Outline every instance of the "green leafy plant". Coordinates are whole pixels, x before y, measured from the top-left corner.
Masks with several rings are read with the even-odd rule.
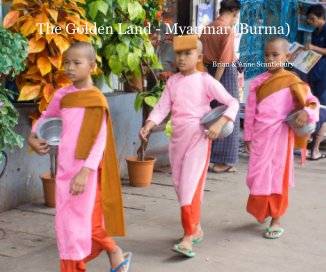
[[[0,83],[6,76],[10,75],[14,76],[17,75],[26,68],[26,64],[25,60],[28,54],[28,41],[23,36],[19,34],[13,33],[7,30],[0,26],[0,53],[1,57],[0,66]]]
[[[15,146],[22,148],[23,146],[24,138],[13,131],[13,127],[18,124],[18,119],[19,115],[16,109],[12,103],[11,103],[10,99],[14,99],[13,92],[9,90],[4,88],[0,88],[0,146],[0,164],[3,160],[5,155],[4,151],[7,147],[11,152]]]
[[[163,82],[158,82],[156,75],[155,70],[161,70],[162,66],[156,53],[153,44],[153,28],[159,26],[165,4],[165,0],[152,1],[136,0],[126,0],[108,1],[100,0],[94,1],[86,0],[86,14],[88,19],[94,22],[97,27],[105,28],[99,36],[101,38],[96,43],[98,55],[102,57],[102,70],[107,84],[110,85],[110,76],[112,73],[122,78],[127,82],[129,86],[134,86],[131,82],[131,74],[135,75],[136,79],[145,78],[149,73],[155,79],[156,83],[154,87],[148,92],[142,92],[142,89],[138,89],[140,92],[135,102],[135,107],[138,111],[141,107],[143,110],[143,120],[146,120],[148,109],[143,108],[143,102],[147,105],[154,106],[157,102],[164,88]],[[137,152],[139,158],[144,158],[144,154],[147,145],[142,143]]]
[[[145,104],[151,108],[154,108],[155,106],[158,102],[167,83],[160,81],[149,91],[143,92],[138,93],[135,100],[134,107],[136,111],[137,111],[144,107],[144,103]],[[169,117],[168,120],[166,124],[165,132],[167,137],[170,138],[172,133],[171,121]]]
[[[152,108],[155,106],[160,98],[165,87],[165,82],[158,81],[154,87],[151,90],[143,92],[138,93],[135,100],[134,105],[135,110],[137,111],[144,107],[144,103]]]
[[[160,98],[166,86],[167,79],[172,75],[173,75],[173,73],[169,71],[165,72],[160,72],[156,74],[154,78],[155,81],[155,85],[148,91],[141,92],[137,94],[134,104],[134,107],[136,111],[138,111],[145,106],[144,105],[144,104],[150,107],[151,110],[155,105],[156,105]]]
[[[102,68],[106,81],[110,86],[110,74],[112,73],[123,78],[130,84],[130,73],[133,73],[137,78],[141,78],[146,72],[149,69],[162,69],[162,66],[155,51],[150,39],[150,28],[145,26],[146,16],[146,10],[142,5],[141,0],[127,0],[107,1],[101,0],[93,1],[87,0],[86,14],[89,19],[96,23],[97,27],[106,27],[106,30],[100,35],[100,40],[97,41],[98,53],[102,58]],[[146,66],[148,69],[142,69]]]
[[[23,137],[15,133],[13,129],[18,123],[18,119],[19,115],[12,102],[14,98],[14,92],[3,87],[5,77],[14,77],[24,70],[26,66],[25,60],[28,54],[28,41],[22,35],[8,31],[0,26],[0,53],[1,57],[0,66],[0,163],[3,161],[6,155],[4,151],[7,147],[11,151],[16,146],[22,149],[24,140]]]

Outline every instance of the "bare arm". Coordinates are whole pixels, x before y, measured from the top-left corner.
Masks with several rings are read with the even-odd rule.
[[[220,81],[221,78],[225,70],[225,68],[222,64],[222,67],[217,67],[217,69],[215,75],[215,79],[219,81]]]
[[[315,51],[315,52],[320,54],[324,56],[326,56],[326,48],[322,48],[315,45],[309,44],[305,46],[305,48],[311,50]]]

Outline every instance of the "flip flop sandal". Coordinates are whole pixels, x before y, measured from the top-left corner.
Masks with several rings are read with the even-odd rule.
[[[234,173],[238,172],[236,170],[232,171],[229,171],[233,168],[234,170],[234,167],[232,166],[227,167],[226,169],[217,171],[216,169],[215,171],[213,166],[210,170],[210,171],[214,173],[220,174],[225,173]]]
[[[203,240],[203,235],[202,237],[196,238],[195,238],[192,240],[192,244],[195,245],[200,244]],[[183,239],[184,238],[180,238],[179,241],[181,242]]]
[[[123,254],[124,258],[124,262],[123,260],[116,268],[110,270],[110,272],[119,272],[120,269],[124,266],[126,266],[126,268],[124,272],[128,272],[130,267],[131,262],[132,254],[131,252],[127,252]]]
[[[281,237],[284,232],[284,229],[283,228],[275,229],[267,228],[264,234],[264,238],[271,239],[276,239]],[[276,235],[272,235],[272,233],[277,233]]]
[[[321,154],[321,156],[317,158],[314,158],[310,157],[309,160],[313,161],[317,161],[321,159],[325,159],[326,158],[326,154]]]
[[[204,237],[202,236],[198,238],[194,238],[192,241],[193,245],[195,245],[200,244],[203,240]]]
[[[188,257],[191,258],[195,256],[195,252],[189,247],[181,246],[182,245],[178,243],[176,244],[175,244],[171,250],[174,252],[175,252]]]

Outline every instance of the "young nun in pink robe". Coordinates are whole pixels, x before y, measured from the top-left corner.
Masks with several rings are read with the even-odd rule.
[[[89,153],[85,160],[75,156],[78,150],[80,133],[84,132],[83,127],[85,117],[102,116],[97,112],[91,111],[91,116],[87,115],[88,105],[82,105],[85,100],[90,104],[98,101],[99,97],[107,103],[102,93],[92,85],[91,73],[95,68],[95,61],[96,53],[92,45],[85,42],[78,42],[69,48],[65,57],[65,71],[74,84],[61,88],[55,94],[47,108],[34,126],[29,137],[29,144],[39,155],[45,155],[49,150],[46,142],[37,138],[35,131],[38,123],[47,118],[62,117],[62,128],[61,139],[58,149],[58,166],[56,178],[56,210],[55,225],[57,242],[60,259],[60,272],[86,272],[86,263],[98,256],[103,250],[107,252],[111,263],[111,271],[118,272],[127,272],[130,262],[130,258],[125,258],[120,248],[111,237],[107,235],[108,225],[104,226],[103,222],[107,215],[105,203],[109,202],[115,204],[123,214],[121,201],[115,202],[115,198],[109,196],[105,190],[107,182],[106,178],[101,182],[108,167],[111,173],[118,172],[116,157],[112,163],[107,161],[108,156],[105,150],[109,147],[114,154],[114,145],[107,146],[109,138],[113,138],[108,111],[103,113],[103,118],[93,118],[94,122],[99,120],[100,127],[97,136],[94,127],[86,126],[87,132],[82,139],[82,144],[86,143],[88,139],[86,136],[93,134],[95,138]],[[115,193],[118,199],[121,200],[120,180],[118,176],[114,181],[118,189]],[[124,220],[122,230],[118,233],[124,235]],[[76,105],[68,106],[72,99]],[[110,217],[112,226],[116,218]],[[91,106],[96,109],[103,107]],[[100,168],[102,158],[104,162]]]
[[[210,151],[210,140],[217,138],[224,124],[229,120],[234,121],[238,111],[239,106],[238,101],[227,92],[222,85],[207,73],[203,72],[198,72],[196,68],[197,63],[201,61],[202,57],[201,51],[202,47],[196,36],[180,36],[174,38],[174,49],[176,52],[177,65],[180,72],[170,77],[160,100],[151,113],[146,124],[139,133],[144,140],[153,127],[159,124],[171,113],[172,130],[172,134],[169,145],[169,158],[171,163],[173,183],[181,208],[181,219],[184,230],[184,236],[181,242],[176,244],[172,250],[190,257],[195,255],[192,249],[192,244],[201,241],[203,237],[203,232],[200,225],[200,209],[209,161]],[[211,110],[209,102],[215,99],[229,107],[223,117],[210,128],[206,134],[205,129],[200,123],[200,119]]]
[[[287,41],[279,37],[267,43],[265,50],[265,62],[271,65],[266,72],[252,80],[246,105],[244,138],[246,148],[250,155],[247,177],[247,184],[250,190],[250,194],[246,210],[255,217],[259,222],[263,222],[268,217],[272,218],[270,225],[264,233],[264,237],[272,239],[279,238],[284,231],[280,224],[280,217],[284,215],[288,206],[288,188],[294,186],[294,166],[293,159],[294,135],[292,131],[284,121],[291,112],[302,109],[296,118],[297,127],[301,127],[307,122],[318,121],[318,99],[312,95],[308,86],[292,73],[283,69],[285,61],[289,58],[288,45]],[[306,139],[296,139],[297,145],[301,140],[301,145],[296,147],[306,148]]]

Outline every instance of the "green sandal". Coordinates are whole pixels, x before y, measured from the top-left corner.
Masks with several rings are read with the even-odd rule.
[[[200,244],[203,240],[203,236],[198,238],[193,238],[192,240],[192,244],[195,245],[196,245]],[[183,239],[184,238],[180,238],[179,241],[181,242]]]
[[[181,246],[182,245],[178,243],[176,244],[175,244],[171,250],[174,252],[181,254],[190,258],[194,257],[195,256],[195,252],[189,247]]]
[[[203,240],[203,236],[196,239],[195,237],[192,241],[193,245],[195,245],[200,244]]]
[[[284,232],[284,229],[283,228],[275,229],[267,228],[264,234],[264,238],[271,239],[276,239],[281,237]],[[277,233],[276,235],[272,235],[272,233]]]

